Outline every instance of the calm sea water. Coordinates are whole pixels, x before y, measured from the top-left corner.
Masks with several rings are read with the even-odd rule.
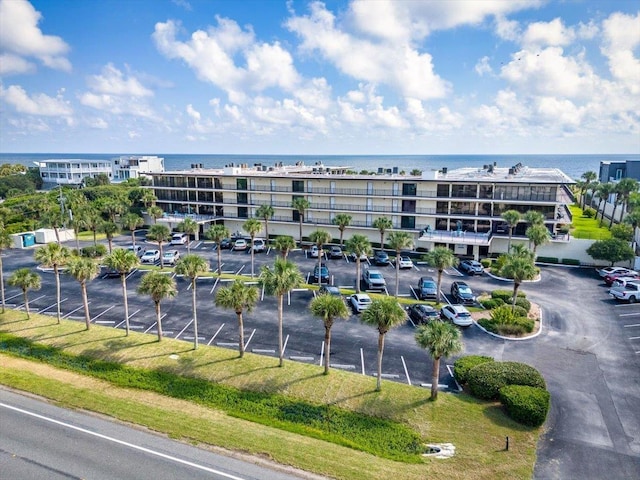
[[[585,172],[590,170],[598,173],[600,161],[640,160],[640,154],[596,155],[400,155],[396,156],[354,155],[222,155],[164,154],[158,153],[157,155],[165,158],[165,170],[188,170],[192,164],[202,164],[204,168],[218,168],[230,163],[251,165],[258,163],[269,166],[279,162],[291,164],[301,161],[308,165],[313,165],[317,162],[332,166],[349,166],[356,170],[376,170],[380,167],[385,168],[397,167],[407,172],[413,169],[438,169],[445,167],[452,169],[466,167],[478,167],[495,162],[501,167],[509,167],[519,162],[529,167],[548,168],[559,168],[571,178],[577,179]],[[34,167],[34,162],[50,159],[110,159],[121,154],[22,154],[0,153],[0,164],[9,163],[17,163]]]

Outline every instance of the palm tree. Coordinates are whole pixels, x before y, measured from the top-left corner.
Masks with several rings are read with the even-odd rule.
[[[356,292],[360,294],[361,256],[364,255],[371,255],[371,244],[366,236],[359,234],[355,234],[346,242],[346,249],[355,256],[356,262]]]
[[[377,328],[379,333],[378,340],[377,380],[376,391],[381,391],[382,362],[385,336],[388,331],[406,321],[406,313],[395,298],[387,297],[373,300],[368,309],[363,312],[362,319],[363,323]]]
[[[41,287],[41,279],[39,275],[27,268],[20,268],[11,275],[8,280],[8,284],[11,286],[18,286],[22,291],[27,315],[27,319],[30,319],[30,314],[28,298],[28,290],[39,290]]]
[[[104,198],[99,200],[100,209],[102,213],[108,217],[108,219],[115,223],[116,221],[116,217],[122,214],[127,211],[131,203],[128,198],[116,197],[110,197],[108,198]]]
[[[296,245],[295,241],[292,236],[286,235],[281,235],[276,237],[274,241],[274,247],[280,252],[283,259],[286,260],[290,251],[294,249]]]
[[[507,251],[510,251],[511,247],[511,243],[513,232],[515,228],[521,219],[521,214],[516,210],[507,210],[501,215],[502,219],[506,222],[509,228],[509,232],[508,247]]]
[[[508,254],[501,268],[501,275],[507,278],[513,279],[514,285],[512,303],[512,310],[515,310],[518,289],[524,280],[531,280],[538,274],[532,258],[518,255]]]
[[[125,324],[126,336],[128,336],[130,331],[129,322],[129,317],[128,300],[126,279],[129,272],[134,268],[139,265],[139,258],[133,251],[126,249],[118,248],[104,258],[103,263],[109,268],[118,271],[121,281],[124,305],[125,313]]]
[[[148,208],[155,205],[157,198],[152,189],[144,189],[140,197],[140,200],[146,208]]]
[[[550,241],[550,234],[548,228],[543,224],[535,224],[528,227],[525,233],[529,239],[530,243],[533,243],[533,255],[535,259],[537,247],[545,244]]]
[[[415,340],[420,347],[428,351],[433,359],[431,394],[431,400],[435,401],[437,399],[439,378],[440,360],[443,357],[447,358],[459,352],[464,348],[460,336],[460,330],[452,324],[447,322],[433,321],[423,325],[419,326],[415,335]]]
[[[590,189],[595,185],[593,185],[598,176],[594,171],[586,171],[581,176],[582,181],[579,181],[576,183],[579,187],[581,199],[581,207],[584,208],[585,204],[586,196],[586,192]]]
[[[2,254],[3,250],[9,249],[12,245],[12,240],[9,234],[4,227],[3,222],[0,222],[0,289],[2,306],[1,307],[2,311],[1,312],[3,315],[5,312],[5,293],[4,278],[2,258]]]
[[[596,195],[599,200],[598,206],[598,210],[600,213],[600,209],[603,202],[608,200],[609,196],[614,192],[614,184],[608,182],[599,184],[596,190]],[[604,215],[604,207],[601,212],[600,226],[602,226]],[[597,212],[596,217],[597,219]]]
[[[215,302],[216,306],[228,309],[233,309],[237,316],[239,332],[239,357],[242,358],[245,350],[244,339],[243,311],[251,312],[258,300],[259,291],[256,287],[247,285],[237,278],[231,286],[219,289],[216,295]]]
[[[65,195],[70,213],[70,224],[74,232],[76,246],[76,250],[80,252],[79,235],[81,229],[86,228],[86,220],[87,216],[86,212],[89,205],[87,198],[81,190],[68,190]]]
[[[35,250],[34,259],[46,268],[53,268],[56,284],[57,321],[59,325],[61,321],[61,315],[60,306],[61,302],[60,281],[60,272],[59,267],[65,264],[70,257],[70,253],[68,248],[57,243],[50,243]]]
[[[317,263],[318,273],[318,286],[322,285],[321,284],[321,279],[320,270],[322,262],[323,254],[323,246],[331,240],[331,236],[329,232],[325,230],[321,229],[317,229],[309,235],[309,240],[315,244],[318,248],[318,259]]]
[[[229,237],[230,233],[228,228],[221,224],[215,224],[210,229],[205,232],[205,236],[216,243],[217,257],[217,268],[218,276],[220,276],[222,272],[221,269],[222,264],[221,261],[221,251],[220,244],[222,240]]]
[[[313,315],[320,317],[323,321],[325,329],[325,348],[324,371],[325,376],[329,373],[330,363],[331,339],[331,329],[335,319],[340,318],[346,319],[350,316],[344,301],[341,297],[327,294],[322,294],[314,298],[310,304],[310,309]]]
[[[135,234],[135,230],[140,227],[144,224],[144,219],[138,215],[134,213],[129,213],[122,218],[122,225],[130,231],[131,235],[132,243],[135,248],[136,245]]]
[[[209,269],[209,264],[203,257],[193,254],[187,254],[178,261],[175,267],[175,273],[189,278],[191,283],[192,297],[192,304],[194,327],[194,349],[198,349],[198,324],[196,302],[196,281],[199,275],[208,271]]]
[[[437,293],[436,304],[440,304],[441,300],[441,288],[442,274],[445,269],[458,265],[459,260],[448,247],[436,247],[435,248],[426,254],[425,253],[425,258],[429,265],[430,265],[438,270],[437,287]]]
[[[349,226],[352,220],[352,216],[345,213],[339,213],[334,217],[333,222],[334,225],[337,225],[340,232],[340,246],[343,247],[343,237],[345,229]]]
[[[51,200],[45,200],[40,206],[40,218],[43,225],[53,229],[56,237],[56,242],[60,243],[59,229],[63,227],[63,214],[61,206]]]
[[[634,235],[635,233],[635,229],[639,227],[640,225],[640,210],[636,209],[635,209],[625,216],[624,221],[625,223],[629,224],[633,227],[634,231]]]
[[[384,235],[386,231],[392,227],[392,221],[385,217],[380,217],[373,221],[372,226],[379,230],[380,236],[380,249],[382,250],[384,247]]]
[[[85,217],[85,225],[93,234],[93,238],[94,246],[98,245],[97,244],[97,233],[103,221],[102,217],[99,211],[94,207],[90,205],[84,213]]]
[[[89,330],[90,326],[90,314],[86,283],[97,277],[100,271],[100,266],[90,258],[82,257],[73,257],[67,264],[67,272],[79,282],[81,289],[85,315],[86,330]]]
[[[157,219],[163,216],[164,212],[161,208],[155,205],[153,205],[147,209],[147,213],[153,220],[154,224],[157,224]]]
[[[283,295],[302,284],[304,280],[298,268],[294,263],[277,257],[274,264],[273,270],[268,266],[263,266],[260,277],[260,283],[268,294],[277,296],[278,305],[278,319],[279,365],[281,368],[284,364],[283,335]]]
[[[105,220],[100,226],[100,231],[105,234],[108,241],[109,253],[112,253],[113,249],[113,239],[115,235],[119,232],[119,228],[115,222],[111,220]]]
[[[535,210],[528,210],[523,216],[524,220],[531,225],[536,225],[543,224],[545,219],[544,215],[539,211]]]
[[[155,305],[158,341],[162,341],[161,307],[160,302],[164,299],[169,298],[173,298],[177,292],[175,280],[169,276],[157,271],[153,271],[144,275],[136,291],[140,294],[145,294],[151,297]]]
[[[388,239],[389,247],[396,251],[395,272],[395,296],[397,299],[399,288],[399,263],[401,251],[404,250],[413,248],[413,238],[408,232],[400,231],[391,232]]]
[[[251,241],[250,245],[251,261],[251,277],[254,278],[254,260],[255,254],[254,243],[256,235],[261,231],[262,227],[261,223],[255,218],[250,218],[243,223],[243,229],[249,234]]]
[[[197,222],[191,218],[186,218],[178,225],[178,230],[179,230],[185,233],[189,236],[187,243],[187,253],[190,254],[190,240],[191,236],[196,234],[199,230],[199,226]]]
[[[639,183],[635,178],[626,177],[621,180],[617,185],[617,192],[620,197],[620,203],[623,207],[621,214],[620,222],[622,221],[622,217],[628,208],[628,201],[630,194],[638,191],[639,187]]]
[[[160,269],[163,270],[163,263],[162,259],[163,255],[163,244],[169,242],[171,238],[171,232],[169,228],[165,225],[159,224],[153,224],[149,229],[147,234],[147,238],[158,243],[160,254]]]
[[[307,199],[302,197],[298,197],[293,200],[292,204],[292,208],[298,212],[299,228],[299,240],[301,246],[302,244],[302,223],[303,223],[306,210],[310,207],[310,203]]]
[[[263,204],[257,209],[255,213],[256,217],[260,218],[264,221],[265,227],[266,243],[268,247],[269,241],[269,220],[273,217],[274,213],[274,209],[271,205]]]

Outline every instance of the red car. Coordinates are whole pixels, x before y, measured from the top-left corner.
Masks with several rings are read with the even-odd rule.
[[[604,280],[607,285],[611,285],[617,278],[624,277],[640,278],[640,273],[633,270],[628,270],[620,271],[620,270],[611,274],[607,274],[604,278]]]

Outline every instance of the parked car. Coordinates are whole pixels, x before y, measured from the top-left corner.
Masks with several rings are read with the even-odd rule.
[[[619,270],[614,273],[607,274],[604,278],[604,282],[608,285],[612,284],[615,279],[622,277],[629,277],[640,278],[640,274],[633,270]]]
[[[472,319],[471,314],[464,306],[460,305],[445,305],[441,310],[441,317],[446,320],[450,321],[458,326],[465,327],[471,326],[473,322]]]
[[[360,261],[363,262],[368,262],[369,259],[367,255],[365,254],[361,254],[360,257]],[[357,255],[353,252],[349,254],[349,259],[354,262],[357,260]]]
[[[366,289],[369,290],[384,290],[386,287],[386,282],[383,275],[379,270],[366,268],[361,275]]]
[[[242,251],[242,250],[246,250],[248,246],[246,239],[242,238],[237,238],[234,243],[233,250]]]
[[[188,243],[189,239],[188,235],[184,233],[176,233],[172,235],[172,238],[170,244],[173,245],[184,245]]]
[[[221,240],[219,246],[220,249],[232,249],[234,244],[234,242],[229,238],[225,238]]]
[[[128,250],[133,252],[139,257],[141,257],[144,253],[146,249],[142,246],[138,245],[131,245],[127,247]]]
[[[440,320],[440,313],[433,307],[429,305],[423,304],[414,304],[406,307],[408,314],[409,318],[416,324],[424,324],[434,320]]]
[[[323,262],[320,266],[316,265],[311,275],[310,281],[313,283],[318,283],[319,280],[321,284],[322,283],[330,283],[330,275],[329,270]]]
[[[253,242],[252,247],[253,251],[257,253],[266,251],[266,243],[264,239],[260,238],[255,238]]]
[[[162,264],[165,265],[175,265],[178,260],[179,260],[180,256],[180,255],[179,251],[175,250],[169,250],[164,252],[163,251]]]
[[[119,270],[112,268],[104,266],[103,265],[103,270],[102,277],[105,278],[116,277],[120,277],[120,273]],[[127,273],[127,274],[131,272],[131,270]]]
[[[339,288],[335,286],[327,285],[322,285],[318,291],[319,296],[320,295],[324,295],[324,294],[328,295],[337,296],[342,296]]]
[[[484,272],[484,268],[480,262],[473,260],[464,260],[460,262],[459,267],[460,270],[470,275],[482,275]]]
[[[471,304],[475,303],[476,299],[471,289],[465,282],[461,281],[454,281],[451,286],[451,294],[455,301],[462,304]]]
[[[414,265],[410,257],[406,256],[401,256],[396,258],[396,262],[398,262],[398,265],[400,269],[409,269],[413,268]]]
[[[389,257],[387,253],[381,250],[375,252],[373,259],[373,263],[376,265],[388,265],[389,263]]]
[[[360,294],[354,294],[350,296],[349,301],[355,313],[359,313],[366,309],[370,306],[372,302],[368,294],[358,293]]]
[[[427,299],[437,299],[437,285],[434,279],[429,276],[424,276],[426,277],[421,277],[418,283],[417,294],[418,298],[422,300]]]
[[[601,268],[596,270],[600,277],[604,277],[603,278],[607,275],[617,273],[615,272],[630,270],[624,267],[617,267],[613,266],[611,267],[607,267]]]
[[[160,261],[160,251],[158,250],[146,250],[140,259],[141,263],[152,263],[152,264],[156,263]]]
[[[329,258],[334,259],[342,259],[343,257],[343,252],[341,247],[339,246],[332,246],[330,249],[329,254]]]
[[[629,282],[624,286],[620,286],[612,287],[609,291],[610,296],[619,301],[627,301],[630,303],[634,303],[640,300],[640,282]]]
[[[312,258],[318,258],[319,254],[319,250],[317,246],[318,245],[312,245],[310,249],[309,250],[309,256]]]
[[[639,279],[639,277],[633,276],[634,277],[620,276],[622,277],[618,277],[612,282],[612,287],[623,287],[627,285],[627,283],[632,282],[637,282]]]

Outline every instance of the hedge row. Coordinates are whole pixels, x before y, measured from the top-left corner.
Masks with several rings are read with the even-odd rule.
[[[498,298],[502,299],[504,303],[510,303],[513,295],[513,290],[493,290],[491,293],[491,297],[494,299]],[[521,297],[526,298],[526,294],[522,291],[518,291],[517,297]]]
[[[461,385],[466,384],[468,380],[468,372],[473,368],[481,364],[494,361],[493,357],[477,355],[469,355],[459,358],[454,364],[454,376],[457,382]]]
[[[507,385],[523,385],[546,389],[546,384],[540,373],[534,368],[528,365],[517,362],[487,362],[475,367],[468,372],[468,383],[471,393],[476,397],[488,400],[498,399],[501,388]]]
[[[520,385],[508,385],[500,389],[500,399],[510,417],[522,424],[537,427],[544,423],[550,407],[550,396],[549,392],[542,388]]]
[[[568,258],[564,258],[560,259],[556,257],[551,257],[539,256],[536,258],[536,262],[546,263],[553,264],[576,265],[581,265],[581,261],[577,259]]]

